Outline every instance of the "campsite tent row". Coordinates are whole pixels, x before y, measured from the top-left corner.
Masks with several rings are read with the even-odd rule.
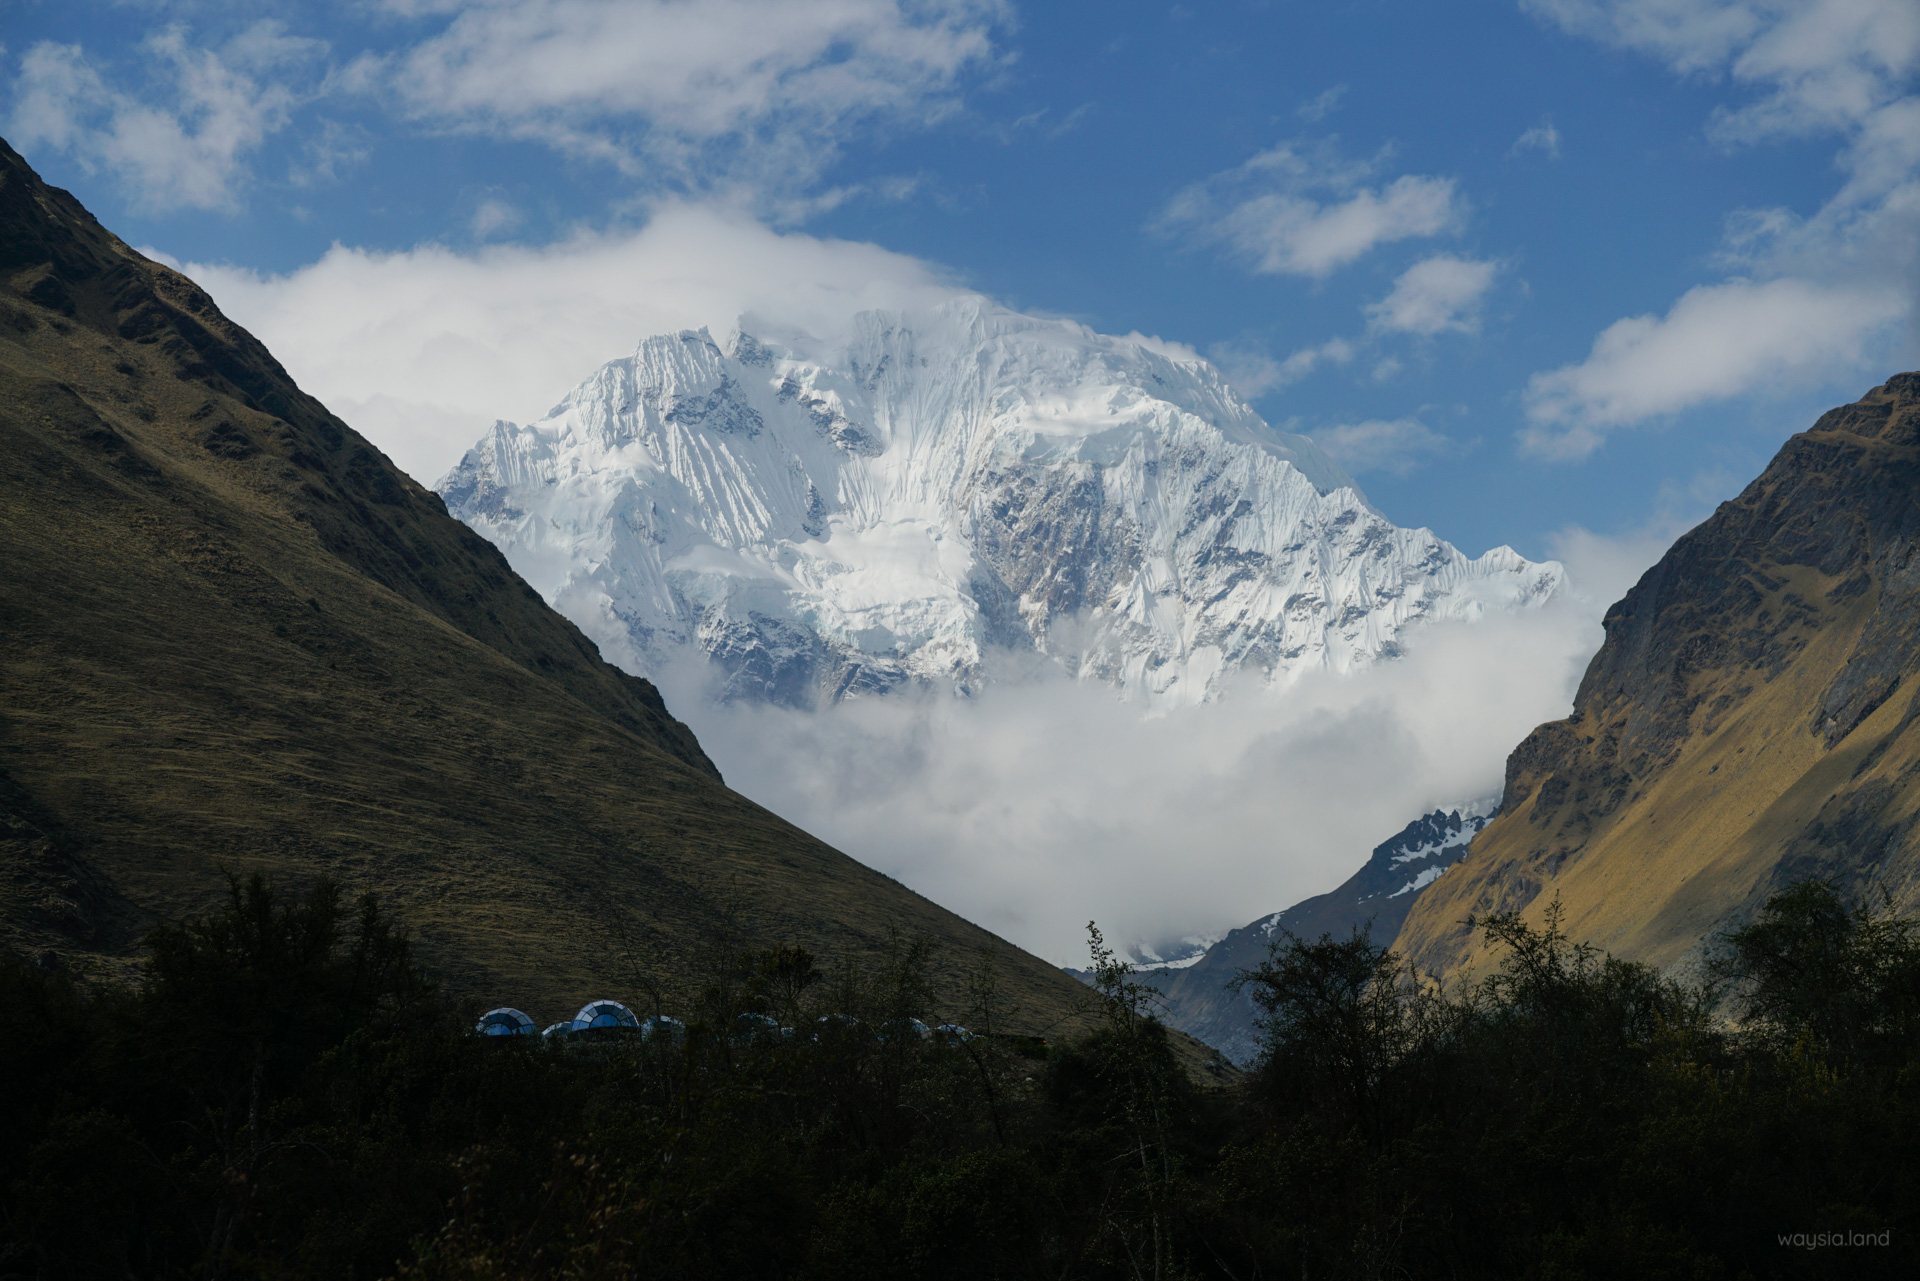
[[[476,1023],[475,1033],[482,1036],[539,1035],[550,1039],[592,1029],[636,1028],[643,1039],[684,1034],[685,1024],[666,1015],[641,1019],[622,1003],[607,998],[588,1002],[573,1018],[540,1029],[533,1018],[517,1008],[501,1007],[487,1011]],[[971,1040],[973,1035],[961,1025],[947,1023],[931,1028],[919,1019],[907,1019],[902,1031],[914,1039]],[[792,1028],[783,1028],[773,1019],[763,1014],[743,1014],[736,1020],[742,1033],[792,1037]],[[826,1015],[817,1020],[823,1025],[852,1023],[845,1015]],[[887,1039],[888,1032],[882,1031],[880,1039]]]
[[[643,1038],[683,1031],[685,1026],[671,1017],[658,1016],[642,1020],[621,1002],[607,999],[589,1001],[572,1019],[555,1023],[541,1029],[532,1017],[517,1008],[501,1007],[487,1011],[477,1022],[475,1032],[482,1036],[540,1035],[551,1038],[591,1029],[623,1028],[638,1029]]]

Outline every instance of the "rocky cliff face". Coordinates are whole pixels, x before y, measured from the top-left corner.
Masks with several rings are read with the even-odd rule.
[[[1417,620],[1538,604],[1557,590],[1562,571],[1499,548],[1472,560],[1427,531],[1395,528],[1309,439],[1273,431],[1234,396],[1211,365],[1143,340],[1112,338],[965,297],[918,315],[863,314],[844,343],[770,343],[741,332],[721,346],[704,331],[654,336],[577,387],[541,423],[499,423],[438,485],[452,512],[497,544],[520,572],[629,671],[650,672],[690,649],[725,672],[726,694],[802,706],[917,680],[966,687],[992,677],[996,664],[1052,663],[1155,704],[1199,701],[1242,671],[1279,683],[1308,668],[1350,669],[1389,654]]]
[[[1428,967],[1453,972],[1479,959],[1464,921],[1471,914],[1514,909],[1535,917],[1556,895],[1566,907],[1569,933],[1617,953],[1666,966],[1695,959],[1701,941],[1785,883],[1809,876],[1832,877],[1853,893],[1884,890],[1910,908],[1920,893],[1920,564],[1920,376],[1908,372],[1791,438],[1760,477],[1677,543],[1605,617],[1606,641],[1586,671],[1570,718],[1541,726],[1511,755],[1500,814],[1476,840],[1466,860],[1415,904],[1397,945]]]

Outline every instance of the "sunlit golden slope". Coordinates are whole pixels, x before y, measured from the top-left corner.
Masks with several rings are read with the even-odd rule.
[[[1700,943],[1786,881],[1830,876],[1854,893],[1883,886],[1903,908],[1920,898],[1920,865],[1914,835],[1920,801],[1920,484],[1920,374],[1907,372],[1789,440],[1759,479],[1677,543],[1605,617],[1606,641],[1584,675],[1571,717],[1539,727],[1509,758],[1502,812],[1475,841],[1467,858],[1425,892],[1401,929],[1396,945],[1426,967],[1448,974],[1481,960],[1464,921],[1469,915],[1516,909],[1535,921],[1555,895],[1565,904],[1569,934],[1621,955],[1664,966],[1696,959]]]

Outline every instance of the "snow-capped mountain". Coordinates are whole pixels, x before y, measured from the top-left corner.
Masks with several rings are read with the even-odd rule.
[[[726,672],[726,694],[803,705],[923,679],[966,689],[1004,664],[1049,662],[1157,705],[1198,701],[1242,671],[1279,685],[1312,668],[1352,669],[1391,653],[1410,624],[1543,603],[1564,580],[1557,563],[1531,563],[1503,546],[1472,560],[1428,531],[1395,528],[1309,438],[1275,431],[1241,402],[1207,362],[1149,339],[1105,337],[1072,322],[1028,317],[967,296],[918,314],[863,313],[842,342],[770,341],[739,331],[722,348],[704,329],[646,338],[631,357],[608,363],[534,425],[499,422],[437,486],[452,512],[501,547],[516,569],[623,667],[645,674],[692,645]]]

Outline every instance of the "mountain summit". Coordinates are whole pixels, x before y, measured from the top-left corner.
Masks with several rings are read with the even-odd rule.
[[[1395,528],[1309,438],[1272,430],[1205,361],[1148,339],[1105,337],[1072,322],[1023,315],[965,296],[917,314],[862,313],[843,342],[774,344],[741,330],[721,346],[704,330],[647,337],[632,356],[605,365],[532,426],[500,421],[437,486],[452,512],[501,547],[518,570],[625,668],[649,673],[690,647],[724,670],[727,695],[803,706],[913,681],[950,683],[963,692],[1000,668],[1049,663],[1160,706],[1201,701],[1242,672],[1277,686],[1310,669],[1351,670],[1391,653],[1410,624],[1544,602],[1564,580],[1558,564],[1532,564],[1504,546],[1472,560],[1429,531]]]

